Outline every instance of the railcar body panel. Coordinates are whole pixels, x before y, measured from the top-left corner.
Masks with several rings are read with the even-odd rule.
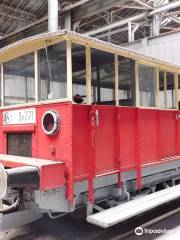
[[[71,184],[76,181],[88,179],[89,171],[89,165],[91,164],[93,168],[93,173],[94,177],[103,175],[114,174],[121,171],[137,170],[138,166],[141,168],[146,165],[162,163],[172,160],[177,159],[180,154],[179,144],[180,138],[180,121],[177,117],[179,112],[176,110],[169,111],[163,110],[157,110],[141,109],[129,107],[118,107],[120,119],[118,127],[117,124],[117,107],[94,105],[95,120],[94,125],[94,159],[90,159],[90,134],[90,123],[92,106],[66,103],[57,103],[49,105],[38,105],[33,107],[36,109],[36,124],[12,125],[3,125],[2,113],[0,118],[1,126],[0,138],[1,140],[0,150],[2,154],[7,154],[7,138],[9,133],[15,133],[20,134],[26,132],[32,133],[32,158],[36,158],[36,163],[41,165],[41,159],[52,160],[51,172],[44,176],[44,179],[53,173],[53,163],[58,162],[64,162],[67,180],[71,179]],[[44,113],[49,109],[54,109],[59,112],[61,119],[61,124],[60,131],[54,136],[48,136],[43,133],[41,120]],[[28,164],[28,159],[22,157],[11,162],[6,156],[4,160],[1,154],[1,162],[5,167],[16,167],[22,165],[32,165],[32,160]],[[55,177],[51,184],[47,179],[44,189],[58,187]],[[118,138],[120,139],[119,146],[117,146]],[[117,148],[120,150],[118,157]],[[136,119],[138,113],[138,121]]]
[[[115,107],[105,106],[94,106],[95,110],[98,111],[98,124],[95,123],[94,150],[95,150],[94,169],[96,175],[118,170],[117,156],[115,147],[118,140],[118,134],[120,137],[120,148],[121,170],[124,171],[137,168],[137,148],[139,145],[140,158],[138,162],[142,167],[148,164],[152,164],[163,163],[163,159],[174,157],[179,155],[180,153],[178,145],[180,129],[179,128],[179,121],[177,118],[178,110],[173,111],[141,109],[128,107],[119,107],[120,120],[119,133],[117,133],[117,112]],[[73,105],[73,154],[74,172],[74,176],[78,178],[81,176],[85,177],[88,173],[88,163],[87,159],[88,153],[89,115],[92,107],[85,105]],[[136,119],[138,113],[138,123]]]

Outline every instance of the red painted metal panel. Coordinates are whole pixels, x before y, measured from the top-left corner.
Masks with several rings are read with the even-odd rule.
[[[65,171],[67,191],[66,195],[72,204],[74,200],[74,192],[73,187],[74,181],[80,181],[84,179],[91,180],[90,186],[91,190],[91,201],[93,201],[93,193],[92,189],[94,177],[111,174],[119,174],[119,171],[139,170],[137,175],[141,178],[141,168],[150,164],[156,164],[166,162],[168,158],[180,155],[180,119],[176,117],[180,111],[164,110],[139,109],[131,107],[120,107],[95,105],[91,106],[80,104],[66,103],[43,104],[35,106],[37,119],[36,124],[20,125],[3,127],[2,122],[2,113],[0,116],[0,153],[6,153],[6,134],[10,132],[23,132],[25,131],[32,132],[32,153],[33,157],[47,159],[57,162],[61,161],[65,163]],[[51,136],[47,136],[43,131],[41,127],[41,120],[44,112],[50,109],[53,109],[59,112],[61,119],[61,125],[60,130],[57,135]],[[53,176],[53,169],[50,167],[43,169],[44,182],[43,183],[43,188],[50,188],[54,185],[58,186],[60,177],[57,173]],[[7,161],[7,166],[17,167],[18,163],[11,164]],[[140,187],[140,179],[138,183]]]
[[[141,165],[144,166],[148,164],[153,164],[161,163],[163,157],[172,157],[179,154],[180,148],[178,144],[180,134],[176,134],[180,131],[176,118],[177,111],[142,109],[138,109],[130,107],[119,107],[120,116],[119,129],[117,125],[117,108],[109,106],[95,106],[99,113],[99,125],[95,127],[95,171],[96,176],[99,176],[118,173],[119,168],[117,164],[117,155],[120,155],[121,167],[122,171],[134,170],[138,170],[139,178],[141,177]],[[72,108],[74,109],[73,122],[73,158],[75,166],[74,175],[75,179],[80,179],[87,178],[88,167],[87,163],[88,149],[88,145],[87,141],[88,137],[87,117],[90,106],[76,105]],[[120,146],[118,143],[118,135],[120,139]],[[138,145],[139,150],[137,150],[137,141]],[[137,117],[137,110],[138,112],[138,120]],[[119,145],[119,150],[116,146]]]
[[[3,110],[1,110],[0,119],[0,138],[1,142],[0,147],[0,153],[6,154],[7,150],[6,142],[7,133],[16,132],[32,132],[32,156],[35,158],[39,158],[56,161],[57,162],[62,161],[66,163],[65,175],[68,177],[66,182],[67,188],[67,196],[72,203],[74,198],[73,189],[73,182],[72,151],[72,105],[68,102],[66,103],[42,104],[41,105],[33,106],[36,110],[36,124],[29,124],[17,125],[3,126],[2,121],[2,114]],[[53,136],[48,136],[44,133],[42,129],[41,124],[42,117],[45,111],[50,110],[48,109],[53,109],[58,111],[60,115],[61,121],[61,126],[59,131],[57,135]],[[48,169],[43,167],[43,171],[46,176],[42,175],[44,179],[42,183],[43,188],[46,189],[53,186],[57,187],[61,185],[60,183],[62,178],[61,173],[61,169],[58,170],[59,166],[52,171],[52,169],[49,165]],[[9,164],[9,167],[14,167],[19,166],[19,163]],[[59,171],[59,176],[56,176],[56,171]],[[15,108],[18,109],[22,109],[26,107],[21,108]]]
[[[95,168],[96,174],[100,174],[117,169],[117,163],[115,149],[114,147],[115,143],[115,139],[114,139],[116,128],[115,130],[116,120],[116,112],[114,107],[108,106],[96,106],[96,108],[98,112],[99,119],[98,120],[98,125],[96,125],[95,146]]]
[[[159,124],[160,128],[159,132],[159,148],[160,158],[162,158],[174,156],[176,155],[176,126],[175,122],[176,118],[176,111],[171,111],[163,110],[159,112]]]
[[[20,125],[16,126],[18,125],[8,126],[3,126],[2,129],[3,132],[7,132],[8,134],[8,132],[12,133],[23,132],[23,133],[28,132],[34,132],[36,127],[36,126],[32,124],[30,125],[22,125],[18,126]]]
[[[87,177],[88,171],[88,167],[89,147],[89,137],[90,131],[89,133],[90,115],[90,106],[86,105],[79,105],[77,104],[73,106],[73,157],[73,165],[74,177],[79,178],[83,177],[85,174]]]
[[[88,147],[88,187],[89,191],[88,192],[89,202],[92,203],[94,202],[94,186],[95,168],[95,146],[96,128],[96,111],[97,111],[95,106],[91,106],[89,114],[89,126],[88,131],[89,129],[88,140],[89,138]]]
[[[139,134],[141,141],[140,146],[140,150],[142,162],[143,163],[154,161],[158,161],[157,150],[157,110],[154,110],[150,109],[147,111],[146,109],[142,109],[140,110],[139,111]]]
[[[121,162],[122,160],[121,167],[123,168],[132,166],[136,166],[136,160],[135,156],[136,156],[135,137],[136,121],[135,123],[136,117],[136,110],[135,108],[125,107],[121,107],[121,131],[120,137],[121,155]]]
[[[116,117],[114,127],[115,128],[114,131],[115,132],[114,136],[114,140],[115,144],[114,143],[115,151],[115,156],[117,163],[117,169],[120,171],[117,173],[118,177],[118,187],[121,188],[122,184],[121,166],[122,165],[121,148],[120,140],[121,132],[121,115],[120,108],[118,107],[116,107],[115,111]]]
[[[41,166],[40,171],[40,188],[45,191],[46,190],[47,190],[59,187],[65,185],[65,166],[64,164],[56,163],[57,164],[49,165],[45,165]]]
[[[61,186],[65,184],[65,164],[61,162],[57,162],[48,160],[32,158],[23,157],[15,156],[0,154],[0,163],[7,167],[13,168],[25,166],[34,166],[38,168],[39,169],[40,181],[40,189],[42,190],[46,190],[56,188]]]

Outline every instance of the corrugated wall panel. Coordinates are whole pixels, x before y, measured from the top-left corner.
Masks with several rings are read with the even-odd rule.
[[[130,48],[130,49],[138,51],[149,56],[155,57],[168,62],[175,64],[180,65],[180,31],[176,31],[178,32],[169,33],[165,35],[166,34],[156,37],[150,37],[152,38],[145,39],[126,45],[126,47]]]

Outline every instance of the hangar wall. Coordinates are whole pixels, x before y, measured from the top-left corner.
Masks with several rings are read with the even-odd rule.
[[[139,51],[140,52],[149,56],[155,57],[168,62],[175,64],[180,65],[180,30],[178,31],[177,31],[155,37],[146,38],[141,40],[136,41],[125,46],[133,50]]]

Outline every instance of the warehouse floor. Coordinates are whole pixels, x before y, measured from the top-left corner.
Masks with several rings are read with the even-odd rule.
[[[103,229],[99,228],[87,223],[84,219],[78,219],[72,216],[65,216],[60,219],[56,220],[52,220],[47,217],[45,217],[42,219],[36,222],[18,229],[16,230],[12,230],[7,233],[2,233],[0,236],[0,240],[34,240],[62,240],[68,240],[72,239],[75,240],[86,239],[90,240],[91,239],[95,239],[97,234],[101,234],[102,230]]]
[[[123,240],[140,240],[138,239],[147,240],[172,240],[178,240],[180,235],[180,226],[178,226],[180,221],[180,212],[173,215],[167,219],[165,219],[146,228],[155,230],[158,229],[162,229],[171,230],[171,232],[167,234],[152,233],[150,234],[144,234],[140,236],[136,236],[134,233],[134,229],[139,226],[143,223],[155,218],[156,216],[160,216],[166,212],[176,208],[180,206],[180,199],[163,206],[162,206],[150,212],[134,218],[127,223],[121,223],[114,226],[108,229],[103,229],[87,223],[83,216],[82,212],[70,215],[68,215],[56,220],[52,220],[47,217],[42,218],[38,221],[20,228],[12,230],[8,232],[0,232],[0,240]],[[124,234],[128,232],[132,234],[125,236]]]

